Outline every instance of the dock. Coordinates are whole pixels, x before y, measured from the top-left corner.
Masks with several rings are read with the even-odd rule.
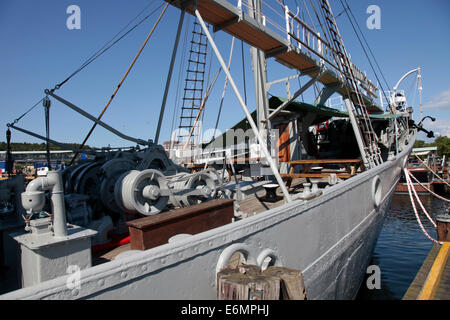
[[[434,244],[423,264],[403,298],[403,300],[450,300],[450,259],[448,259],[450,248],[450,242],[444,242],[444,245]]]

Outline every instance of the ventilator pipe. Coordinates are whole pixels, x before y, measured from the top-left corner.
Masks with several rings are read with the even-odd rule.
[[[49,171],[46,177],[40,177],[33,180],[29,183],[25,191],[22,195],[22,203],[24,207],[34,209],[32,204],[27,204],[24,200],[27,196],[35,194],[38,192],[50,191],[51,197],[51,210],[53,214],[53,229],[55,237],[63,237],[67,236],[66,214],[65,209],[62,178],[61,171],[57,170],[58,171]]]

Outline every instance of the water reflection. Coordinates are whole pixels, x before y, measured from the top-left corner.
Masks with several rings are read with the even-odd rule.
[[[386,215],[385,221],[377,242],[373,255],[371,264],[379,265],[381,272],[381,289],[377,290],[371,290],[367,289],[365,280],[358,295],[357,299],[367,299],[371,300],[386,299],[401,299],[406,292],[410,284],[413,280],[430,250],[433,244],[423,233],[418,224],[408,195],[399,195],[395,194],[390,207]],[[429,195],[419,196],[425,208],[434,220],[436,215],[444,213],[448,210],[448,203],[437,199]],[[421,220],[424,227],[431,236],[436,239],[436,230],[419,208],[418,208]]]

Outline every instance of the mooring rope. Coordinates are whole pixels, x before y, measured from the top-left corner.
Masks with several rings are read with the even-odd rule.
[[[439,179],[445,183],[446,185],[450,187],[450,184],[443,179],[436,173],[421,159],[420,158],[417,154],[415,155],[420,162],[430,171]]]
[[[450,200],[443,197],[437,194],[428,188],[424,185],[408,170],[407,169],[408,174],[421,186],[429,192],[434,196],[439,199],[448,202],[450,202]]]
[[[413,187],[412,182],[409,177],[407,170],[404,167],[404,171],[407,182],[408,191],[413,209],[415,214],[416,219],[422,231],[428,239],[429,239],[434,242],[442,245],[442,242],[436,240],[429,235],[425,229],[420,219],[412,194],[411,188]],[[421,203],[419,199],[419,203]]]
[[[408,177],[409,180],[408,181],[410,184],[413,192],[422,210],[425,214],[430,222],[431,222],[434,227],[436,228],[436,224],[429,215],[425,208],[424,207],[414,187],[412,180]],[[408,174],[410,175],[410,174],[407,169]]]

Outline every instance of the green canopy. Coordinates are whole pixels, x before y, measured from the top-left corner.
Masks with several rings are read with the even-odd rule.
[[[311,125],[315,125],[329,120],[334,117],[341,118],[348,118],[349,116],[347,112],[341,111],[321,105],[310,104],[297,101],[292,101],[283,109],[291,112],[305,114],[310,113],[314,113],[316,117]],[[277,108],[284,102],[288,100],[288,99],[272,96],[269,100],[269,109],[275,110]],[[233,130],[241,129],[245,131],[250,129],[250,126],[246,118],[244,118],[228,130],[234,129]],[[386,120],[395,116],[399,117],[399,115],[387,114],[369,114],[370,119]],[[219,147],[217,143],[214,140],[203,145],[203,147],[207,146],[212,147]],[[222,142],[222,138],[227,134],[225,133],[215,139]],[[252,118],[256,121],[256,110],[251,113]],[[253,137],[253,132],[249,134]]]
[[[302,102],[297,101],[293,101],[283,109],[293,112],[300,113],[316,113],[316,118],[313,124],[321,123],[330,119],[333,117],[338,117],[345,118],[349,117],[348,112],[341,111],[321,105],[310,104]],[[288,100],[288,99],[272,96],[269,100],[269,108],[274,109],[278,108],[281,104]],[[399,117],[399,115],[389,114],[369,114],[369,117],[373,119],[383,119],[381,120],[392,118],[396,116]]]

